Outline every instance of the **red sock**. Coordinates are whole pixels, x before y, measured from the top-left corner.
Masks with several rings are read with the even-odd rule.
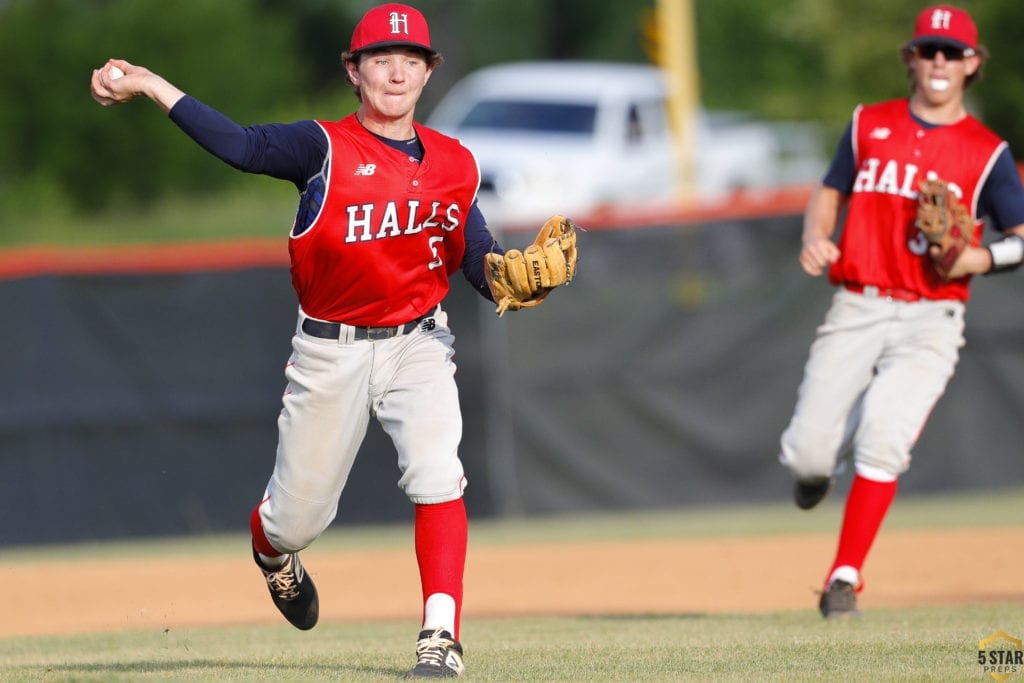
[[[463,577],[467,551],[468,523],[463,498],[452,501],[438,504],[416,504],[415,509],[415,545],[421,580],[424,604],[430,595],[441,593],[451,596],[455,602],[455,620],[453,637],[458,640],[461,609],[463,597]]]
[[[250,525],[253,542],[253,546],[257,553],[270,557],[277,557],[283,554],[271,545],[264,532],[259,512],[262,505],[267,500],[265,500],[255,507],[250,516]]]
[[[855,474],[846,502],[844,517],[836,557],[826,581],[826,587],[833,571],[839,566],[851,566],[860,571],[897,491],[898,480],[887,482],[877,482]]]

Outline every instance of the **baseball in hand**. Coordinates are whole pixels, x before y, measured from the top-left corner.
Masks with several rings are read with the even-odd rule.
[[[125,75],[121,69],[116,66],[111,66],[109,73],[110,79],[113,80],[119,79]]]

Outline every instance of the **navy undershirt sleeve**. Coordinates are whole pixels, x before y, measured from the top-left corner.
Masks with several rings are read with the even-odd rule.
[[[983,186],[979,199],[979,213],[989,218],[994,229],[1003,230],[1024,224],[1024,189],[1018,169],[1009,148],[1005,147],[997,159],[988,178]]]
[[[301,191],[305,188],[307,180],[320,172],[327,152],[327,141],[324,131],[312,120],[283,124],[263,124],[243,127],[225,115],[190,96],[186,96],[175,104],[168,114],[171,120],[196,142],[213,155],[239,170],[290,181]]]
[[[500,247],[488,229],[484,218],[475,201],[470,210],[464,229],[466,247],[461,267],[465,277],[479,294],[492,302],[493,298],[487,283],[484,273],[484,258],[487,253],[492,252],[504,255],[504,250]]]
[[[846,128],[837,147],[835,154],[823,180],[823,184],[839,191],[847,196],[851,194],[856,172],[852,143],[852,121]]]

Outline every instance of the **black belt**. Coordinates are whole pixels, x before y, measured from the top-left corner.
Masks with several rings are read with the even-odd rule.
[[[404,324],[393,327],[376,327],[354,326],[345,325],[341,323],[322,321],[310,318],[305,318],[302,323],[301,328],[304,333],[316,337],[326,339],[339,339],[343,328],[353,328],[352,340],[379,340],[407,334],[421,325],[425,320],[432,319],[437,311],[432,311]]]

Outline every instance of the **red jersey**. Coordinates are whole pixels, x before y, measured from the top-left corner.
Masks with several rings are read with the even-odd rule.
[[[927,177],[937,176],[950,183],[974,216],[977,212],[980,190],[1006,143],[971,115],[952,125],[925,127],[911,115],[908,99],[901,99],[856,108],[852,128],[853,152],[857,170],[839,243],[841,257],[830,267],[829,278],[834,285],[846,283],[912,291],[924,298],[967,300],[970,276],[944,283],[931,266],[925,238],[915,226],[918,188]],[[975,245],[981,242],[981,226],[979,222],[975,231]]]
[[[292,282],[302,309],[311,317],[361,326],[393,326],[405,323],[433,309],[449,292],[449,278],[460,266],[465,251],[464,224],[479,186],[479,170],[474,156],[456,140],[425,127],[414,125],[425,152],[421,162],[383,143],[360,124],[354,114],[335,122],[317,121],[329,138],[328,173],[322,206],[308,229],[290,239]]]

